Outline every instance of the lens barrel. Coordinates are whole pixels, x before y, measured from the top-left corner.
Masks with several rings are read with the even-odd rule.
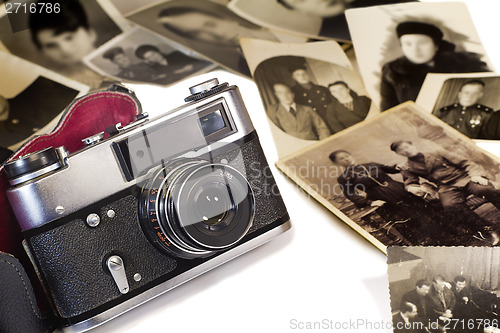
[[[237,170],[227,165],[210,163],[206,161],[194,159],[185,159],[172,162],[156,170],[143,188],[140,212],[142,227],[149,239],[159,249],[183,258],[193,258],[207,256],[230,247],[243,238],[251,226],[254,216],[254,196],[250,185],[244,176]]]

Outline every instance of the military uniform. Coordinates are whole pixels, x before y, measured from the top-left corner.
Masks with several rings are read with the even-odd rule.
[[[466,107],[456,103],[451,105],[444,107],[433,113],[435,115],[439,118],[465,135],[474,139],[483,138],[483,128],[490,119],[494,112],[494,110],[481,104],[476,104]]]
[[[310,89],[307,89],[303,86],[299,84],[296,85],[291,88],[295,96],[295,103],[311,107],[318,114],[325,120],[326,111],[328,106],[331,102],[333,98],[332,97],[329,90],[325,87],[321,86],[311,83]]]
[[[416,156],[408,158],[407,164],[402,172],[406,186],[413,184],[419,184],[420,177],[432,182],[438,186],[439,199],[443,208],[458,211],[458,209],[467,207],[465,198],[470,194],[475,194],[476,196],[483,197],[500,209],[500,190],[496,189],[490,182],[486,185],[481,185],[471,181],[471,177],[481,177],[485,178],[482,168],[466,160],[462,160],[445,152],[438,154],[424,154],[420,153]]]

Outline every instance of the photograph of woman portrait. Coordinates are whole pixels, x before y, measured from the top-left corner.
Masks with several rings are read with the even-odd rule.
[[[380,109],[384,111],[408,100],[415,101],[425,78],[428,73],[460,73],[487,72],[492,70],[466,7],[463,3],[409,3],[351,10],[347,14],[348,21],[362,76],[369,92]]]
[[[238,37],[246,37],[269,40],[278,40],[272,33],[239,17],[222,5],[208,1],[200,0],[172,0],[163,2],[155,6],[131,14],[127,18],[134,22],[194,51],[199,54],[221,65],[246,76],[251,76],[239,44]]]

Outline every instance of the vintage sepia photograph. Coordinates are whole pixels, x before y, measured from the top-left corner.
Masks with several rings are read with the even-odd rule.
[[[339,45],[334,42],[324,42],[295,45],[287,45],[246,39],[241,42],[247,58],[274,134],[277,141],[278,152],[281,156],[298,150],[301,142],[312,142],[324,139],[364,120],[367,116],[378,112],[371,102],[358,75],[354,71]]]
[[[361,73],[369,93],[382,112],[405,101],[415,101],[427,73],[458,73],[489,72],[493,70],[484,50],[465,4],[456,2],[444,3],[433,3],[418,2],[347,10],[346,14]]]
[[[479,148],[470,140],[412,102],[407,102],[370,120],[363,122],[277,162],[277,167],[342,220],[383,251],[390,245],[467,245],[486,246],[497,245],[500,241],[497,234],[500,229],[500,176],[498,172],[500,161],[489,153]]]
[[[500,140],[500,113],[496,112],[500,109],[500,98],[498,94],[498,90],[500,86],[500,78],[494,74],[477,76],[477,75],[430,74],[428,78],[424,81],[421,92],[418,97],[416,103],[428,110],[437,117],[467,136],[473,139],[492,140]]]
[[[148,31],[138,28],[134,28],[128,32],[120,35],[93,52],[84,59],[85,63],[91,68],[102,75],[112,77],[120,81],[151,83],[161,85],[169,85],[191,76],[205,72],[216,67],[213,63],[191,57],[169,45],[168,41]]]
[[[127,18],[136,23],[163,36],[172,41],[190,49],[199,54],[231,70],[244,75],[251,76],[239,43],[238,38],[245,37],[269,40],[279,40],[269,31],[251,23],[233,13],[223,5],[205,0],[169,0],[143,10],[129,14]]]
[[[329,39],[335,39],[339,41],[349,42],[351,38],[344,13],[347,9],[371,6],[408,2],[413,0],[304,0],[234,0],[229,3],[228,7],[237,14],[254,23],[272,29],[305,36],[312,38]]]
[[[9,22],[9,18],[5,14],[5,7],[1,6],[0,23],[0,41],[9,52],[34,63],[50,69],[65,76],[93,87],[98,87],[103,79],[101,76],[87,68],[83,63],[83,58],[104,43],[121,33],[128,25],[125,21],[115,17],[111,17],[98,0],[79,1],[69,0],[60,0],[61,9],[56,13],[45,12],[21,14],[29,29],[13,32]]]
[[[47,133],[57,124],[58,116],[73,99],[88,92],[89,87],[61,76],[46,69],[4,52],[0,52],[0,90],[0,147],[12,149],[16,149],[23,141],[35,134]]]
[[[392,314],[394,332],[416,332],[491,333],[498,332],[500,325],[500,247],[410,247],[390,246],[388,250],[388,272]]]
[[[142,8],[150,7],[151,6],[162,2],[165,0],[106,0],[111,2],[122,15],[127,15]],[[227,5],[231,0],[206,0],[213,2],[218,3],[222,5]]]

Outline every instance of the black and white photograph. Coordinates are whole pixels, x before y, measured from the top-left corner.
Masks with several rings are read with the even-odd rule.
[[[389,289],[394,333],[411,332],[490,333],[498,332],[500,325],[500,247],[410,247],[390,246],[388,250],[388,267]]]
[[[309,37],[323,39],[334,39],[340,41],[347,42],[351,41],[351,38],[344,13],[347,9],[381,5],[408,2],[413,0],[232,0],[228,6],[232,11],[254,23],[268,28]]]
[[[112,77],[120,81],[151,83],[161,85],[169,85],[191,76],[205,72],[216,67],[211,62],[191,57],[176,49],[164,39],[148,31],[138,28],[134,28],[126,33],[122,34],[99,48],[84,59],[85,63],[92,69],[105,76]]]
[[[276,41],[278,38],[268,30],[249,22],[233,13],[223,5],[203,0],[169,0],[131,14],[126,17],[135,23],[161,35],[231,70],[250,77],[248,66],[242,53],[238,39],[244,37]]]
[[[165,0],[107,0],[111,2],[122,15],[127,15],[142,8],[145,8],[162,2]],[[218,3],[222,5],[227,5],[231,0],[206,0],[213,2]]]
[[[299,149],[303,144],[309,144],[326,138],[364,120],[368,115],[377,113],[365,91],[363,84],[338,44],[334,42],[320,42],[295,45],[285,45],[268,42],[244,39],[242,45],[262,100],[276,140],[279,153],[283,156]]]
[[[497,233],[500,229],[500,176],[498,172],[500,161],[492,155],[476,146],[471,140],[457,132],[411,101],[369,120],[365,121],[327,139],[279,161],[276,166],[341,219],[383,251],[390,245],[464,245],[489,246],[498,244]]]
[[[12,149],[16,149],[21,143],[31,136],[49,132],[57,124],[58,116],[73,99],[89,91],[89,87],[65,78],[53,72],[7,53],[0,52],[0,61],[2,65],[0,69],[0,147]]]
[[[1,6],[4,15],[0,15],[0,41],[9,52],[34,63],[95,88],[103,81],[103,77],[86,67],[83,63],[83,58],[98,47],[124,31],[129,25],[125,21],[116,16],[112,17],[101,4],[99,0],[76,1],[72,0],[62,0],[57,2],[60,4],[60,10],[56,12],[41,11],[36,13],[18,13],[20,19],[25,21],[29,29],[13,32],[9,19],[5,12],[5,7]]]
[[[500,140],[500,113],[496,112],[500,109],[500,98],[498,94],[498,90],[500,86],[500,78],[494,74],[483,76],[472,75],[430,74],[423,84],[421,93],[418,97],[416,103],[429,110],[434,115],[463,134],[473,139],[490,140]]]
[[[492,72],[493,68],[485,52],[465,4],[456,2],[444,3],[431,3],[417,2],[348,10],[346,14],[354,47],[362,76],[367,88],[375,103],[383,111],[407,101],[415,101],[427,73],[465,73]]]

